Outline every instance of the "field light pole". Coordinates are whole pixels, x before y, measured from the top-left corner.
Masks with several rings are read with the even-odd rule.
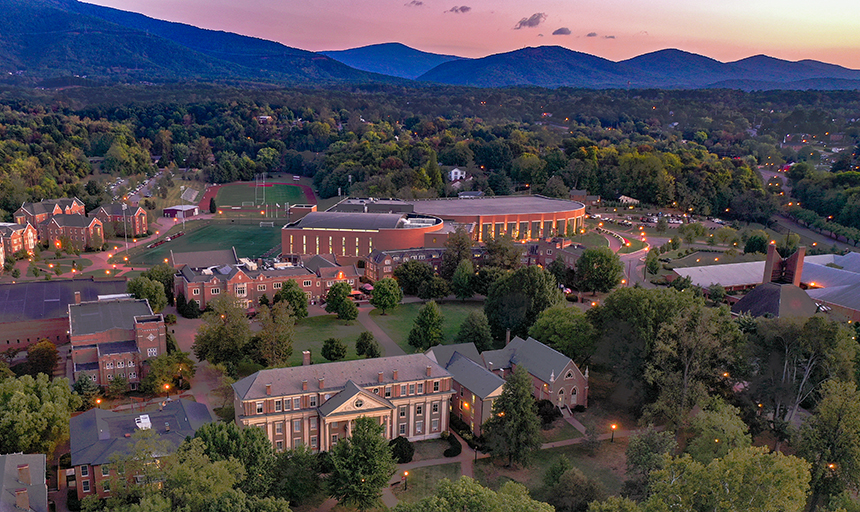
[[[122,203],[123,219],[124,230],[125,242],[125,250],[127,254],[128,252],[128,243],[127,239],[128,239],[127,235],[128,227],[126,220],[126,211],[128,207],[127,203]]]

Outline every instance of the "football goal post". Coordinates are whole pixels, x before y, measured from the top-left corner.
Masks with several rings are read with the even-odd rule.
[[[266,227],[273,228],[274,226],[274,222],[268,222],[262,221],[261,220],[260,225],[261,228]]]
[[[265,201],[266,172],[255,174],[255,204],[261,204],[265,202]]]

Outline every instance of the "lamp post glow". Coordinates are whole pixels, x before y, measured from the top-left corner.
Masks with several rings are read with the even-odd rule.
[[[167,394],[167,398],[169,399],[170,398],[169,395],[170,384],[166,384],[168,383],[164,384],[164,388]]]
[[[611,429],[611,441],[609,441],[614,443],[614,438],[615,432],[617,428],[617,424],[612,423],[610,427]]]
[[[408,471],[404,471],[404,477],[403,475],[404,481],[404,490],[408,490],[408,477],[409,473]]]

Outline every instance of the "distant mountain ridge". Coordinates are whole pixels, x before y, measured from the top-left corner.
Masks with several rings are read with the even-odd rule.
[[[367,83],[390,83],[402,85],[418,82],[489,88],[519,86],[599,88],[730,88],[748,90],[779,89],[860,90],[860,70],[809,60],[793,62],[760,55],[724,63],[708,57],[674,49],[656,51],[618,62],[557,46],[530,47],[475,59],[423,52],[399,43],[385,43],[346,50],[316,53],[257,38],[159,20],[131,12],[69,0],[0,0],[0,80],[23,84],[88,83],[76,77],[97,81],[197,81],[255,83],[281,85],[325,85]]]
[[[446,62],[465,59],[457,56],[436,54],[421,51],[399,43],[383,43],[337,51],[324,51],[320,53],[356,69],[409,79],[414,79],[435,67]]]

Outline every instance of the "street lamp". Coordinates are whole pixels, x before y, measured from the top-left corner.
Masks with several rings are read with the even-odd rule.
[[[614,442],[614,438],[615,432],[617,428],[617,424],[614,423],[610,425],[611,431],[611,442],[615,443]]]
[[[408,490],[408,477],[409,473],[408,471],[404,471],[404,490]]]
[[[164,388],[167,394],[167,398],[169,399],[170,398],[169,395],[170,384],[165,383],[164,386]]]

